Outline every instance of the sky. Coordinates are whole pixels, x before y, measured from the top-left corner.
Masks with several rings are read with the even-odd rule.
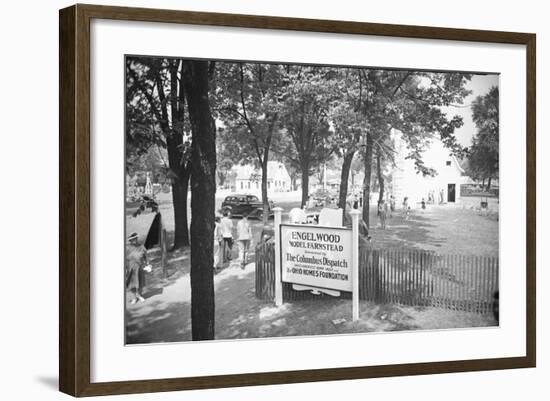
[[[471,80],[467,85],[467,89],[471,90],[472,94],[465,98],[463,105],[460,107],[449,106],[443,110],[448,114],[449,118],[455,115],[463,116],[464,125],[455,131],[455,134],[458,141],[462,146],[471,146],[471,138],[476,134],[476,127],[472,119],[471,104],[477,96],[482,96],[486,94],[492,86],[498,86],[499,82],[499,74],[492,74],[488,75],[474,75]]]

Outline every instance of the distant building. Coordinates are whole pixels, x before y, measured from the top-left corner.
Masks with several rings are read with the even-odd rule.
[[[422,154],[422,158],[426,167],[436,170],[436,176],[424,176],[415,168],[414,161],[407,158],[409,150],[406,144],[397,134],[394,138],[395,150],[395,166],[392,172],[392,189],[391,193],[395,198],[398,205],[402,203],[404,198],[408,197],[410,207],[414,207],[423,199],[427,202],[431,199],[435,204],[444,203],[453,203],[460,202],[461,195],[460,187],[467,179],[456,157],[443,144],[439,139],[433,139],[426,150]]]
[[[310,193],[320,190],[326,190],[335,193],[339,193],[341,186],[341,176],[342,170],[341,159],[331,167],[327,167],[321,179],[318,174],[310,176],[309,184],[311,185],[309,189]],[[355,171],[350,168],[347,189],[348,196],[355,194],[359,194],[362,190],[364,173]]]
[[[241,192],[261,194],[261,169],[253,167],[255,166],[248,164],[246,165],[237,165],[232,167],[228,180],[232,192]],[[267,188],[269,193],[290,191],[291,185],[291,181],[290,176],[284,164],[276,161],[268,161],[267,177]]]

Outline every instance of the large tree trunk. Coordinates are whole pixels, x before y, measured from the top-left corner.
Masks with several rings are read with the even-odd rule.
[[[214,244],[215,181],[216,167],[215,125],[211,114],[208,96],[208,61],[183,61],[184,65],[183,75],[189,114],[192,129],[191,176],[192,197],[191,202],[191,270],[190,275],[191,289],[192,340],[203,340],[214,339],[214,325],[215,313],[213,272],[214,256],[213,258]]]
[[[180,65],[180,61],[174,61],[170,63],[170,94],[169,98],[172,124],[171,130],[167,125],[165,129],[168,130],[166,139],[169,165],[173,174],[172,183],[172,197],[174,213],[174,223],[175,227],[174,236],[174,240],[172,250],[178,249],[189,245],[189,235],[187,215],[187,203],[188,187],[190,176],[190,168],[186,165],[186,161],[183,157],[183,142],[184,108],[185,102],[184,89],[180,82],[178,86],[178,77],[177,73]]]
[[[181,151],[180,147],[184,144],[181,135],[175,133],[167,137],[167,147],[169,164],[173,173],[172,182],[172,199],[173,203],[175,228],[173,250],[189,245],[189,235],[187,217],[187,204],[188,186],[190,175],[190,169],[180,165],[182,162]]]
[[[489,191],[491,187],[491,183],[492,177],[489,177],[488,180],[487,184],[486,191]]]
[[[365,152],[365,157],[364,164],[365,174],[363,184],[363,205],[362,216],[363,220],[370,229],[369,213],[371,185],[372,162],[373,156],[373,140],[372,135],[367,133],[367,142]]]
[[[296,181],[296,171],[295,173],[294,171],[290,173],[291,186],[291,190],[293,191],[296,191],[297,186]]]
[[[268,222],[269,216],[269,202],[267,188],[267,182],[269,154],[270,150],[273,133],[278,118],[278,114],[276,113],[271,117],[268,130],[269,131],[264,144],[263,149],[263,159],[261,159],[262,177],[261,188],[262,194],[263,212],[262,217],[263,225],[266,226]]]
[[[309,165],[307,162],[303,162],[301,167],[302,171],[302,189],[301,206],[303,209],[303,206],[307,204],[309,192]]]
[[[339,202],[338,204],[339,208],[343,209],[345,215],[347,194],[348,192],[348,183],[351,166],[355,152],[356,151],[352,150],[345,154],[342,167],[340,185]]]
[[[268,169],[268,149],[264,149],[264,155],[261,167],[262,171],[261,184],[261,190],[263,206],[263,212],[262,217],[263,225],[266,226],[268,221],[269,215],[269,204],[267,187]]]
[[[380,152],[377,152],[377,175],[379,186],[379,191],[378,204],[380,204],[384,198],[384,189],[385,191],[384,182],[384,178],[382,174],[381,165],[381,157]]]
[[[175,214],[174,218],[175,224],[175,231],[173,248],[176,249],[190,245],[189,236],[188,212],[188,191],[191,172],[190,167],[182,171],[182,179],[177,184],[177,196],[176,200],[178,207],[174,209]]]

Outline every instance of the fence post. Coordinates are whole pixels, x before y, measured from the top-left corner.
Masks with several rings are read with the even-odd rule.
[[[274,232],[275,242],[274,246],[275,250],[275,302],[276,306],[282,305],[283,301],[281,269],[281,248],[280,227],[283,208],[278,207],[273,208],[274,216]]]
[[[352,313],[353,321],[359,320],[359,217],[361,213],[359,210],[354,209],[349,212],[352,218],[352,290]]]

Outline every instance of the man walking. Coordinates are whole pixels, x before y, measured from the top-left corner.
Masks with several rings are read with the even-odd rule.
[[[231,218],[231,212],[227,210],[228,211],[224,211],[224,215],[220,222],[221,230],[223,241],[223,264],[231,260],[231,254],[233,243],[233,224]]]

